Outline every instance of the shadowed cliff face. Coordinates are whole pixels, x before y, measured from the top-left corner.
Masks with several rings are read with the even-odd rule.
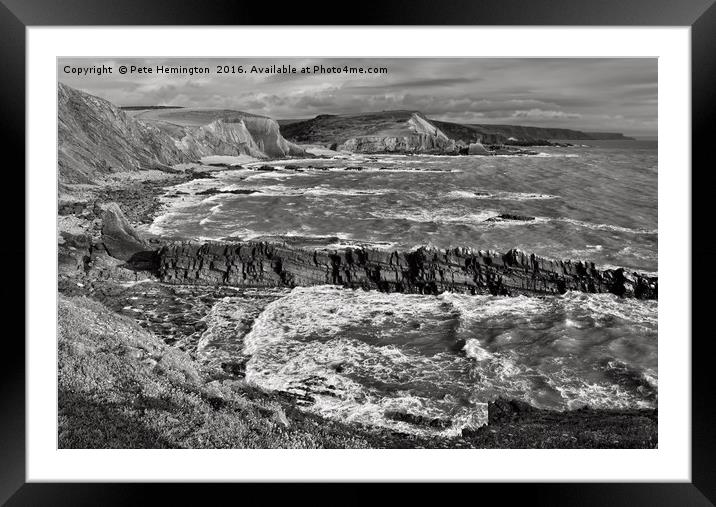
[[[184,161],[186,157],[170,138],[158,129],[136,121],[123,111],[107,101],[71,88],[60,83],[58,87],[58,163],[60,183],[92,183],[96,176],[114,171],[131,171],[151,169]]]
[[[658,295],[658,279],[623,270],[598,270],[591,263],[545,259],[513,249],[504,254],[463,249],[438,250],[423,248],[407,252],[393,252],[360,248],[336,250],[303,250],[284,245],[261,242],[236,243],[170,243],[159,250],[159,274],[162,281],[173,284],[223,285],[250,287],[290,287],[328,284],[390,292],[437,294],[445,291],[472,294],[515,295],[551,295],[574,291],[594,293],[611,293],[621,296],[655,300]]]
[[[271,119],[235,111],[209,110],[199,112],[184,109],[154,110],[129,114],[107,101],[58,83],[58,158],[59,180],[61,184],[92,183],[108,173],[154,169],[166,169],[173,164],[192,161],[210,155],[249,155],[256,158],[278,158],[290,156],[305,156],[305,151],[281,137],[278,124]]]

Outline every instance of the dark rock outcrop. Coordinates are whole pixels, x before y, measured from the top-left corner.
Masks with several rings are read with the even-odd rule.
[[[611,293],[621,296],[656,300],[658,293],[658,278],[620,269],[599,270],[590,262],[546,259],[514,249],[503,254],[491,251],[476,251],[462,248],[442,250],[424,248],[403,252],[356,248],[333,250],[316,250],[295,248],[285,244],[262,242],[214,243],[169,243],[158,251],[158,275],[163,282],[176,284],[224,285],[246,287],[291,287],[329,284],[390,292],[437,294],[445,291],[472,294],[515,295],[553,295],[572,290],[593,293]]]
[[[508,213],[504,213],[494,217],[492,217],[486,220],[488,222],[513,221],[534,221],[535,217],[524,215],[514,214]]]
[[[243,195],[247,195],[255,193],[260,193],[260,190],[248,189],[243,189],[223,190],[215,188],[211,188],[198,192],[194,195],[205,195],[226,194]]]
[[[492,425],[501,423],[518,421],[524,418],[527,418],[539,412],[540,410],[523,401],[514,399],[508,399],[500,397],[488,403],[488,424]]]
[[[106,206],[102,215],[102,242],[109,255],[117,259],[128,261],[138,254],[150,250],[148,245],[129,223],[117,203],[111,203]]]

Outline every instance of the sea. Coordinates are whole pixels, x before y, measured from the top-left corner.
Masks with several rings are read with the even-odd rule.
[[[244,293],[217,298],[204,319],[207,327],[197,345],[196,354],[207,361],[232,359],[245,365],[246,381],[263,389],[293,394],[302,409],[333,419],[415,434],[452,436],[487,423],[487,403],[499,397],[522,400],[538,408],[556,410],[657,408],[657,302],[575,292],[549,297],[475,296],[445,293],[436,296],[397,294],[319,286],[280,290],[249,297]],[[262,161],[215,173],[214,179],[198,179],[166,189],[164,211],[146,231],[167,238],[187,240],[276,240],[307,248],[328,249],[364,246],[389,250],[410,250],[424,245],[437,248],[466,247],[504,251],[514,248],[552,258],[588,260],[603,268],[618,267],[658,275],[657,141],[587,141],[571,147],[535,147],[535,155],[463,156],[339,154],[328,158]]]

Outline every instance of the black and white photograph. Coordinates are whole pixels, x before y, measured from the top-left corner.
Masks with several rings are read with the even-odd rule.
[[[65,58],[57,58],[57,369],[57,448],[308,449],[658,448],[658,58]]]

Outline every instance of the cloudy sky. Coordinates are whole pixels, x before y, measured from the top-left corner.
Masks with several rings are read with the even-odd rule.
[[[335,114],[398,109],[418,110],[435,119],[468,123],[513,124],[572,128],[590,131],[617,131],[636,136],[655,136],[657,128],[657,59],[315,59],[207,59],[58,59],[58,78],[61,82],[107,99],[119,105],[169,105],[191,107],[215,107],[235,109],[280,119],[313,117],[319,114]],[[388,67],[388,74],[370,74],[216,75],[216,65],[244,65],[244,67],[289,64],[298,68],[315,65]],[[209,75],[118,74],[118,66],[133,65],[154,67],[158,65],[211,67]],[[113,67],[114,74],[77,76],[63,72],[66,65],[88,67],[105,64]]]

